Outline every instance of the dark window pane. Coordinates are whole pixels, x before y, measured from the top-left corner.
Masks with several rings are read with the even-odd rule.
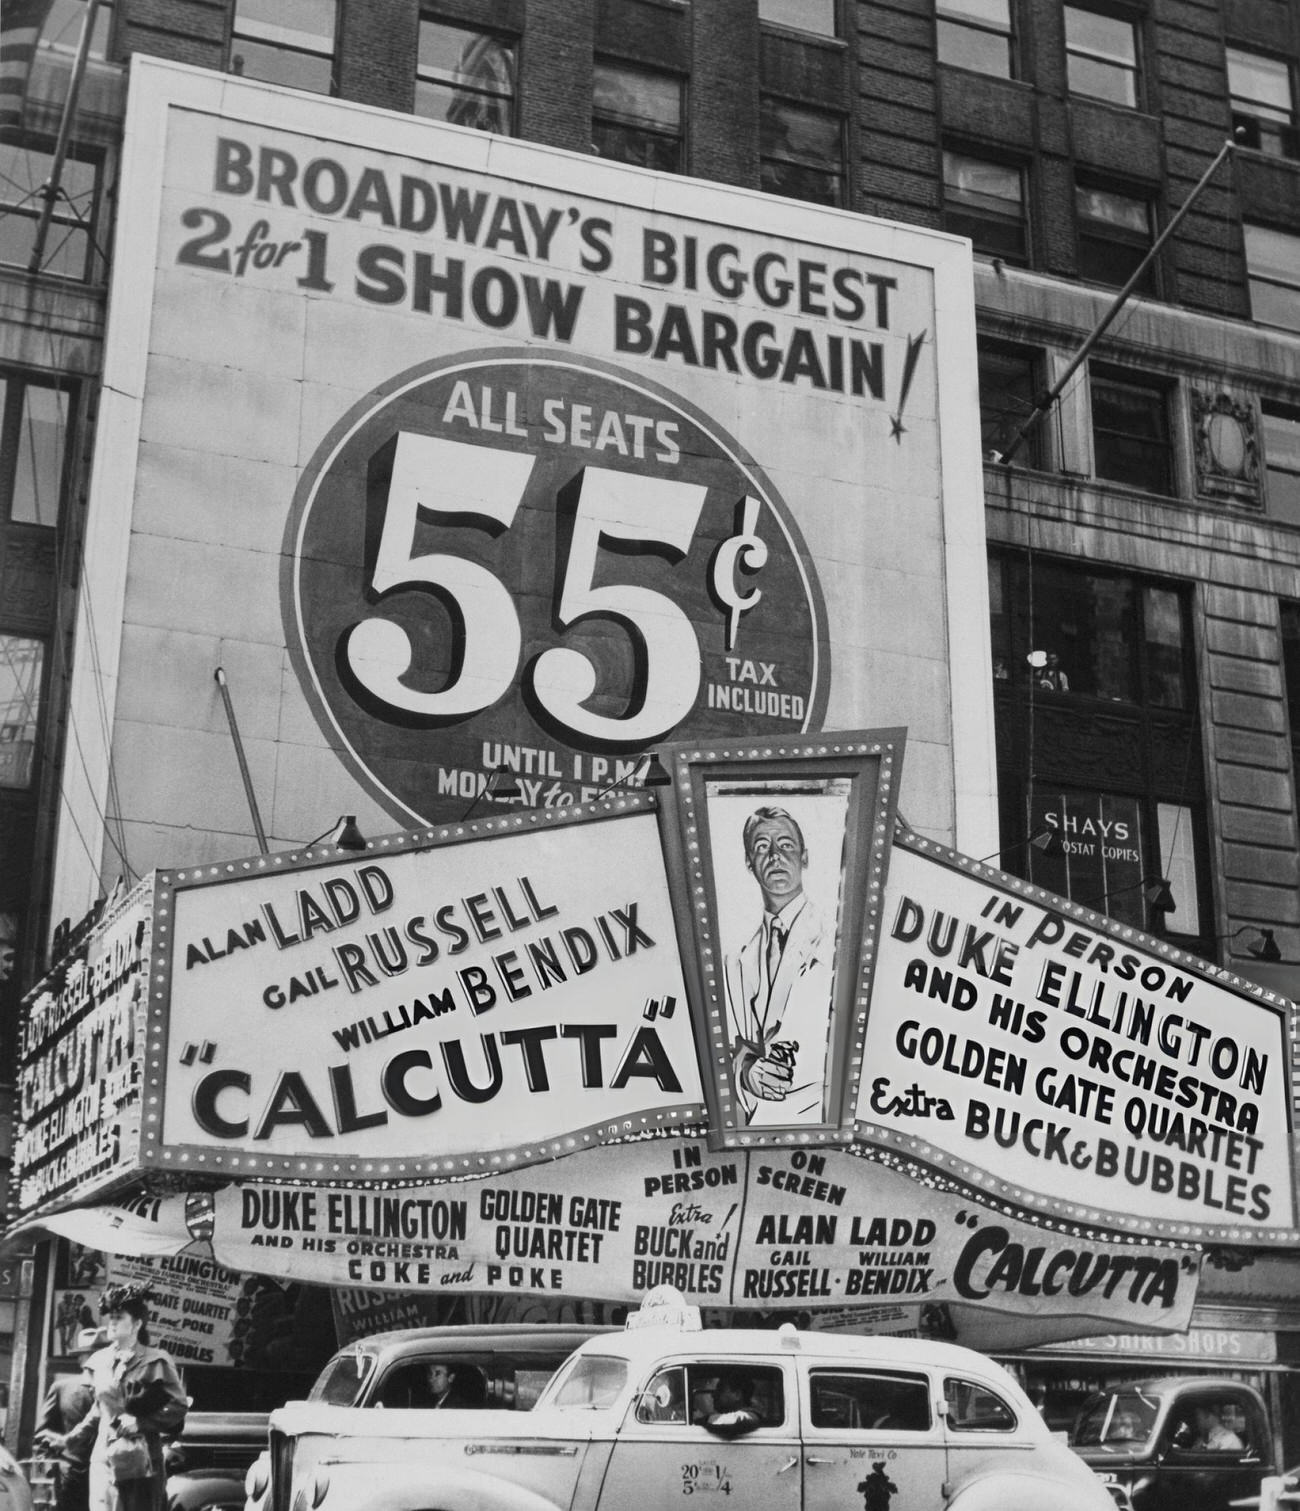
[[[1144,592],[1144,623],[1146,642],[1146,666],[1148,697],[1151,704],[1171,708],[1184,708],[1189,703],[1185,669],[1183,599],[1172,589],[1147,587]]]
[[[1025,260],[1026,240],[1023,201],[1023,179],[1020,168],[948,151],[943,154],[944,186],[944,228],[955,234],[969,236],[978,252],[1017,261]]]
[[[1172,460],[1165,395],[1161,390],[1094,378],[1091,387],[1096,475],[1156,493],[1169,495],[1172,483]]]
[[[41,642],[11,635],[0,635],[0,788],[28,788],[32,781],[40,707],[41,674],[44,648]]]
[[[843,202],[843,123],[839,116],[795,107],[764,96],[760,108],[761,186],[767,191],[814,202],[837,205]]]
[[[64,390],[28,384],[21,392],[22,410],[19,421],[9,515],[15,521],[54,527],[58,521],[63,461],[67,422],[67,395]]]
[[[615,161],[668,172],[680,172],[681,144],[678,139],[656,136],[639,128],[611,123],[593,122],[593,140],[599,156]]]
[[[986,456],[991,452],[1001,452],[1009,445],[1033,410],[1040,388],[1037,376],[1037,363],[1033,354],[981,342],[979,349],[979,383],[982,450]],[[1017,457],[1029,466],[1041,466],[1041,423],[1037,421],[1018,446]]]

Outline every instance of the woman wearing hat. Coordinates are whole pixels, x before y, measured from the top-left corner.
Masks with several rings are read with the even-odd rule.
[[[150,1346],[147,1332],[149,1291],[137,1286],[110,1286],[101,1297],[100,1310],[107,1327],[109,1346],[91,1355],[87,1362],[95,1405],[67,1437],[69,1443],[94,1441],[90,1459],[90,1511],[165,1511],[165,1471],[162,1438],[177,1433],[183,1424],[189,1402],[174,1364],[167,1352]],[[122,1445],[133,1447],[139,1462],[127,1478]],[[139,1448],[147,1449],[147,1462]]]

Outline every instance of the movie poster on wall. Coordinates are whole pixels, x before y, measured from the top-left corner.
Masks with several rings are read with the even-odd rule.
[[[113,754],[113,809],[136,830],[140,870],[226,856],[250,822],[212,669],[223,666],[272,849],[303,844],[339,812],[357,812],[365,832],[459,820],[497,767],[516,775],[520,810],[574,805],[640,779],[646,754],[667,741],[782,738],[871,724],[911,726],[922,784],[912,808],[945,835],[963,818],[981,833],[992,824],[991,676],[986,635],[955,630],[984,600],[973,311],[969,246],[958,239],[802,204],[795,222],[779,197],[693,181],[136,56],[121,179],[134,213],[120,220],[91,511],[93,584],[124,633],[80,657],[116,686],[112,751],[89,752],[68,802],[104,810]],[[65,846],[60,868],[71,879],[86,866]]]

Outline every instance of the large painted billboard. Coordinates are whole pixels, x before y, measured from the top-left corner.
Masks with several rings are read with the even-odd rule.
[[[910,786],[901,798],[913,821],[980,854],[995,847],[990,684],[969,247],[955,238],[752,192],[677,178],[138,57],[133,59],[103,392],[91,494],[87,595],[73,696],[112,737],[68,775],[72,814],[104,815],[135,871],[215,860],[250,849],[251,816],[214,670],[223,668],[271,848],[303,844],[346,811],[369,833],[460,818],[499,766],[517,773],[521,808],[568,807],[632,779],[643,754],[667,740],[781,737],[855,727],[907,726]],[[59,912],[77,916],[95,885],[70,823],[59,861]]]

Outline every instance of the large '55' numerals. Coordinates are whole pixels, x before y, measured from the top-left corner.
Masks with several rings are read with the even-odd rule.
[[[398,591],[425,592],[437,598],[459,624],[460,657],[450,680],[439,691],[420,691],[407,684],[415,653],[404,627],[382,616],[363,620],[346,633],[341,652],[352,676],[369,697],[396,714],[447,723],[486,711],[509,691],[518,674],[523,635],[512,594],[489,569],[451,553],[414,554],[419,515],[500,529],[512,526],[534,461],[525,453],[474,445],[440,437],[401,432],[397,436],[382,528],[369,586],[379,601]],[[667,737],[690,712],[700,691],[701,659],[696,633],[684,610],[662,593],[630,584],[594,586],[602,539],[688,553],[704,506],[706,487],[682,481],[587,466],[577,480],[578,501],[557,610],[561,630],[597,614],[623,623],[636,641],[644,671],[640,701],[616,718],[583,707],[596,691],[597,669],[581,651],[558,645],[541,652],[530,669],[531,693],[547,716],[581,743],[606,741],[630,747],[651,745]]]

